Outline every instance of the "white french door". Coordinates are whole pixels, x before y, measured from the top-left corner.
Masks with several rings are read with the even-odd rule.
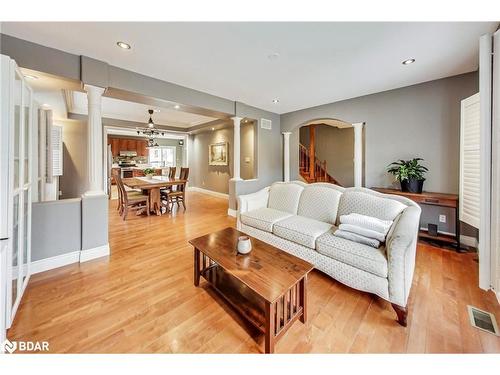
[[[10,110],[9,133],[10,138],[9,157],[9,202],[8,206],[9,218],[9,242],[7,254],[7,311],[6,318],[7,328],[11,326],[30,277],[31,247],[31,207],[32,181],[32,135],[33,123],[32,119],[33,111],[33,92],[27,83],[23,75],[13,60],[10,60],[9,74],[10,94]]]

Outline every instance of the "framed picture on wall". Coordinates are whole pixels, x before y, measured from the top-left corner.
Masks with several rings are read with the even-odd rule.
[[[209,165],[214,166],[223,166],[228,165],[228,142],[219,142],[221,143],[209,144]]]

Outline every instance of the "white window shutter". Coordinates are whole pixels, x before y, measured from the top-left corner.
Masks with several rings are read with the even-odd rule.
[[[476,228],[479,228],[480,214],[480,97],[478,93],[468,98],[461,101],[460,144],[460,183],[459,200],[460,220]]]
[[[52,152],[52,176],[61,176],[63,173],[63,154],[62,131],[62,126],[58,126],[54,125],[52,128],[51,136]]]

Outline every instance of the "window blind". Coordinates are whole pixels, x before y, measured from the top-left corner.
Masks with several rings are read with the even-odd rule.
[[[474,227],[479,228],[480,214],[480,97],[478,93],[468,98],[461,101],[461,107],[460,146],[460,185],[459,198],[460,220]]]

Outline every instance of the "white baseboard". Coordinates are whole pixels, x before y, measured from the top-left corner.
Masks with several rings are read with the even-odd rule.
[[[237,217],[237,210],[232,209],[228,208],[228,216]]]
[[[495,292],[497,299],[497,300],[500,305],[500,292]]]
[[[102,257],[109,256],[110,252],[109,244],[85,250],[81,250],[79,259],[80,263],[92,260],[98,258]]]
[[[210,195],[221,198],[228,199],[229,197],[229,195],[227,194],[214,191],[197,187],[188,186],[187,190],[189,191],[193,191]]]
[[[31,262],[30,268],[31,274],[35,274],[68,265],[70,264],[79,262],[80,256],[80,250],[71,252],[52,257]]]

